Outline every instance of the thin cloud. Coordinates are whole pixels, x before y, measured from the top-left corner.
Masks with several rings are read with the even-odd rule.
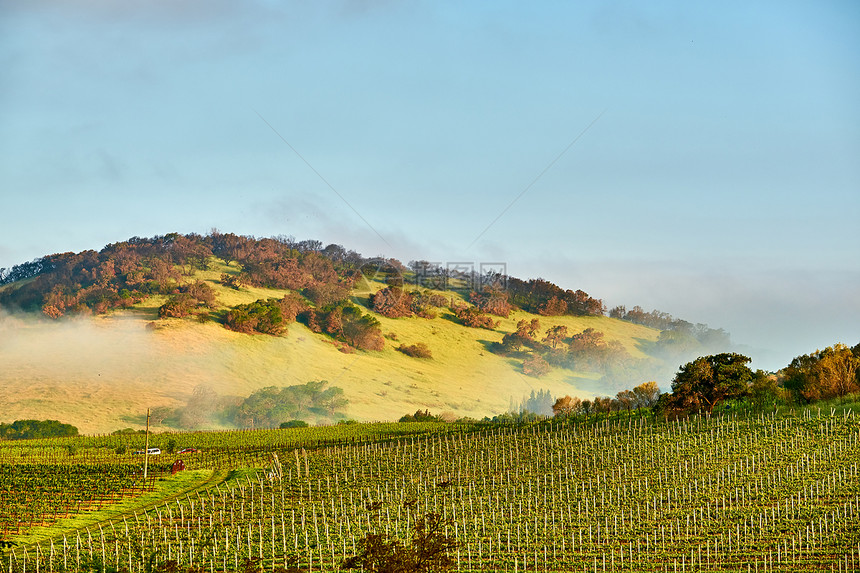
[[[245,11],[238,4],[224,0],[151,0],[147,2],[116,2],[109,0],[39,0],[27,2],[17,2],[5,8],[9,10],[23,12],[43,12],[47,10],[68,11],[80,16],[87,16],[100,19],[163,22],[169,21],[179,23],[204,20],[219,19]],[[264,6],[261,2],[257,6]]]

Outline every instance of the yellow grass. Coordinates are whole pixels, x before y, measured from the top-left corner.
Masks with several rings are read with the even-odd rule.
[[[541,379],[523,375],[521,361],[492,354],[487,347],[515,329],[517,320],[536,316],[516,311],[494,331],[467,328],[453,322],[447,309],[436,319],[379,317],[384,332],[397,335],[381,352],[343,353],[325,336],[311,332],[301,324],[292,324],[284,337],[233,333],[214,322],[174,319],[155,321],[162,297],[154,297],[137,308],[100,317],[56,322],[5,317],[0,323],[0,421],[7,422],[22,418],[55,419],[76,425],[82,433],[103,433],[130,426],[139,428],[146,409],[158,406],[181,407],[197,385],[207,385],[221,395],[247,396],[259,387],[292,385],[323,379],[343,389],[349,401],[346,415],[361,421],[392,420],[420,408],[479,418],[506,412],[512,399],[518,403],[532,390],[549,389],[554,396],[567,394],[588,397],[600,392],[591,375],[557,368]],[[542,332],[552,325],[565,324],[571,334],[591,327],[603,332],[608,340],[619,340],[632,355],[642,357],[636,340],[656,340],[657,330],[604,317],[564,317],[540,317]],[[258,288],[228,289],[217,283],[221,272],[238,272],[237,268],[223,266],[197,275],[215,289],[221,306],[231,306],[262,298],[283,296],[285,291]],[[432,351],[433,359],[415,359],[395,350],[397,345],[425,342]],[[646,380],[631,380],[631,387]]]

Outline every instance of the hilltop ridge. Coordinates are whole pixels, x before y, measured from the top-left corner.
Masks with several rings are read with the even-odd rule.
[[[413,261],[408,267],[390,259],[366,259],[337,245],[217,234],[204,236],[176,234],[109,245],[102,250],[48,256],[5,272],[0,290],[0,331],[8,341],[0,348],[6,367],[0,375],[2,420],[46,416],[74,424],[85,432],[103,432],[140,423],[145,409],[187,407],[198,393],[241,398],[267,386],[290,386],[322,379],[341,389],[349,402],[343,415],[360,420],[391,420],[420,408],[455,417],[486,417],[517,408],[530,393],[545,391],[552,395],[605,396],[665,375],[724,333],[673,319],[664,313],[640,313],[674,327],[662,330],[633,322],[616,308],[606,317],[603,303],[581,291],[564,290],[546,281],[499,276],[474,277]],[[200,428],[224,425],[211,419],[200,421]],[[423,346],[429,358],[409,351]]]

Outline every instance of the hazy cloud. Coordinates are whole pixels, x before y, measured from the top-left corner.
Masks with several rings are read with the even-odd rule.
[[[67,11],[79,16],[88,16],[103,19],[159,22],[172,21],[176,23],[217,18],[243,12],[238,4],[224,0],[150,0],[146,2],[115,2],[111,0],[35,0],[29,1],[7,3],[5,9],[23,12],[43,12],[47,10]]]
[[[733,267],[731,262],[642,261],[571,261],[568,266],[556,259],[552,264],[546,260],[538,260],[529,265],[530,276],[540,268],[552,269],[550,278],[566,288],[582,288],[594,296],[601,298],[609,305],[642,306],[645,311],[657,309],[693,323],[706,323],[713,328],[723,328],[731,333],[733,343],[747,347],[757,367],[772,370],[783,367],[794,357],[837,342],[852,344],[860,343],[860,271],[785,269],[775,270]]]

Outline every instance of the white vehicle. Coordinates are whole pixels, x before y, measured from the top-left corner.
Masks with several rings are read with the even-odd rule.
[[[142,455],[146,453],[149,455],[160,455],[162,451],[158,448],[149,448],[146,452],[143,450],[140,450],[132,452],[135,455]]]

